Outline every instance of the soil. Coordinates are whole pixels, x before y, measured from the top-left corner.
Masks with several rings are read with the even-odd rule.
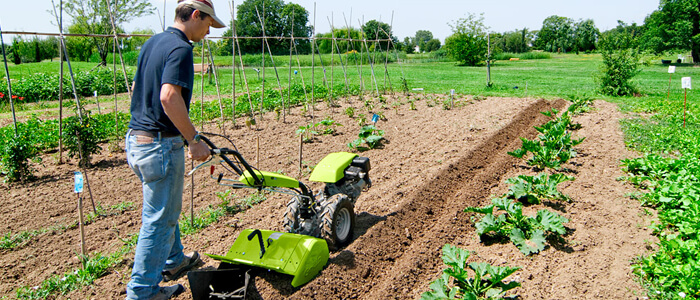
[[[535,175],[535,170],[505,153],[521,146],[519,137],[534,138],[537,132],[532,128],[548,121],[541,111],[566,108],[567,102],[516,98],[457,99],[455,109],[444,111],[439,96],[430,96],[415,96],[417,110],[410,110],[407,103],[395,109],[379,109],[387,119],[377,123],[387,140],[383,147],[360,153],[371,159],[372,188],[362,194],[355,205],[357,217],[354,242],[332,254],[328,264],[318,277],[300,288],[291,288],[289,276],[257,269],[248,290],[249,299],[415,299],[428,289],[430,282],[438,278],[443,268],[441,247],[448,242],[473,252],[469,261],[522,267],[508,279],[521,282],[522,286],[512,291],[523,299],[628,299],[644,296],[630,271],[631,260],[645,252],[653,237],[647,228],[650,218],[637,202],[624,195],[633,189],[616,179],[622,175],[618,161],[637,155],[627,150],[617,121],[623,117],[614,104],[596,100],[593,110],[573,119],[583,126],[573,134],[587,139],[576,148],[580,154],[564,167],[577,179],[560,185],[560,190],[572,198],[571,202],[552,202],[526,207],[526,215],[544,208],[557,211],[570,220],[564,242],[557,242],[538,254],[526,257],[511,243],[483,243],[475,232],[471,213],[462,212],[465,207],[488,205],[492,196],[507,192],[506,179],[522,174]],[[49,229],[13,250],[0,250],[0,296],[14,297],[16,288],[37,286],[49,277],[79,269],[80,233],[77,227],[77,195],[73,193],[73,172],[78,170],[76,159],[59,165],[56,153],[43,155],[43,164],[35,165],[38,180],[23,184],[2,184],[0,203],[0,234]],[[229,124],[220,129],[215,123],[207,124],[204,130],[229,135],[248,162],[263,170],[279,172],[295,177],[299,175],[299,137],[293,133],[299,127],[329,116],[343,125],[334,135],[319,135],[310,143],[303,144],[304,181],[317,192],[323,186],[308,181],[308,170],[330,152],[350,151],[346,144],[357,138],[358,124],[343,113],[348,106],[369,116],[358,99],[340,101],[340,107],[330,108],[318,103],[314,120],[302,116],[299,107],[293,109],[284,122],[275,120],[275,114],[267,114],[256,130]],[[123,212],[107,209],[110,214],[96,219],[85,227],[86,251],[106,254],[117,251],[129,235],[137,233],[140,225],[141,189],[138,180],[128,167],[123,152],[110,152],[104,144],[103,153],[93,157],[94,166],[86,171],[94,201],[107,208],[126,202],[133,202],[133,208]],[[225,254],[241,230],[248,228],[282,230],[282,219],[289,196],[268,193],[266,200],[243,213],[236,214],[183,239],[186,251],[196,250],[202,253]],[[130,252],[120,264],[92,285],[57,298],[86,299],[124,299],[133,256]],[[192,198],[196,212],[222,202],[217,194],[226,190],[203,171],[185,181],[183,216],[189,216]],[[89,193],[82,193],[85,213],[93,211]],[[218,262],[205,256],[205,268],[217,268]],[[404,96],[389,96],[386,103],[406,100]],[[189,290],[175,299],[192,299]],[[248,195],[247,191],[233,191],[237,197]],[[189,288],[186,277],[177,281]],[[227,146],[222,139],[214,142]]]

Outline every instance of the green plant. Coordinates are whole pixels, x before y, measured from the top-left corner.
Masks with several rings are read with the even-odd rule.
[[[318,134],[318,132],[312,129],[314,129],[316,125],[317,124],[308,124],[305,126],[301,126],[296,130],[296,134],[302,136],[303,143],[304,142],[310,142],[313,140],[313,136]]]
[[[367,121],[366,116],[365,114],[359,114],[356,120],[357,124],[361,127],[365,125]]]
[[[435,281],[430,284],[431,291],[426,292],[421,295],[421,300],[454,299],[471,299],[475,300],[484,299],[502,299],[509,290],[520,286],[520,283],[515,281],[504,282],[505,279],[520,269],[520,267],[502,267],[492,266],[487,263],[478,263],[474,262],[467,264],[467,260],[470,256],[470,252],[451,245],[447,244],[442,247],[442,257],[444,264],[449,267],[444,269],[441,278]],[[452,287],[450,287],[450,277],[454,278]],[[468,268],[475,274],[471,278]]]
[[[529,151],[534,155],[526,162],[530,165],[543,169],[547,168],[558,169],[571,158],[576,156],[576,151],[572,148],[585,140],[585,137],[580,139],[572,139],[571,134],[567,129],[571,124],[571,120],[566,111],[563,117],[557,118],[546,123],[540,127],[535,126],[536,130],[541,133],[536,140],[530,140],[521,137],[522,147],[511,152],[508,152],[509,155],[519,158],[523,158]],[[551,117],[555,116],[558,111],[552,108],[552,111],[542,113]]]
[[[417,108],[416,108],[414,100],[409,100],[409,110],[417,110]]]
[[[315,124],[317,126],[321,126],[324,128],[321,130],[321,134],[326,135],[330,135],[335,134],[336,130],[335,128],[339,126],[344,126],[329,117],[327,117],[327,118]]]
[[[381,145],[381,141],[383,140],[384,131],[378,129],[373,125],[368,125],[362,127],[359,134],[358,133],[359,138],[348,144],[350,148],[361,151],[369,149],[374,149]],[[362,147],[361,144],[366,144],[368,147]]]
[[[5,181],[11,182],[31,180],[36,177],[32,174],[33,170],[29,162],[30,160],[41,161],[41,157],[37,156],[38,150],[35,145],[28,137],[29,136],[23,134],[7,140],[2,146],[0,154],[0,171],[5,174]]]
[[[522,212],[523,205],[506,198],[494,198],[491,205],[483,207],[468,207],[463,211],[479,213],[484,215],[475,225],[477,229],[477,234],[483,237],[488,236],[496,238],[501,238],[508,237],[519,249],[523,254],[527,255],[540,252],[545,248],[546,239],[545,234],[554,235],[562,235],[566,233],[566,229],[563,224],[569,220],[549,210],[543,209],[538,211],[535,217],[525,216]],[[493,209],[496,208],[503,213],[496,216]]]
[[[21,247],[27,243],[31,238],[47,231],[47,230],[44,229],[40,230],[22,231],[13,235],[11,231],[7,233],[0,239],[0,249],[12,250]]]
[[[596,78],[600,90],[603,94],[615,96],[621,96],[632,95],[638,92],[636,87],[631,83],[631,79],[639,73],[639,59],[637,49],[624,46],[629,43],[628,41],[634,38],[630,35],[623,34],[615,36],[608,34],[601,37],[599,44],[603,60],[603,64],[600,68],[600,72]]]
[[[534,176],[520,175],[516,177],[510,178],[505,182],[511,185],[508,192],[505,196],[512,199],[515,199],[524,203],[539,204],[542,199],[549,199],[566,201],[570,201],[569,197],[563,194],[557,189],[557,185],[566,181],[573,181],[574,177],[558,173],[550,176],[544,173]]]
[[[354,117],[354,113],[355,111],[353,107],[348,107],[345,109],[345,113],[349,118],[353,118]]]
[[[68,151],[68,156],[75,158],[79,158],[79,165],[82,167],[90,167],[91,163],[91,158],[93,154],[97,154],[102,148],[98,145],[100,139],[97,133],[99,129],[96,125],[97,121],[90,115],[89,111],[84,111],[82,121],[76,116],[67,118],[64,122],[63,138],[65,142],[65,146]]]

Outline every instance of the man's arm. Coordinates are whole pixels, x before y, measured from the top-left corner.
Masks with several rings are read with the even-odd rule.
[[[166,83],[161,86],[160,100],[163,107],[164,111],[169,118],[188,142],[189,146],[189,157],[194,160],[201,161],[205,160],[210,156],[210,151],[207,145],[203,142],[193,142],[194,137],[197,133],[197,132],[189,117],[187,109],[183,98],[181,92],[182,87],[175,85]]]

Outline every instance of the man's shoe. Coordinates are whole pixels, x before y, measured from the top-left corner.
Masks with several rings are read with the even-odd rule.
[[[198,253],[195,251],[189,254],[191,255],[186,255],[181,264],[176,267],[171,269],[167,269],[162,271],[163,281],[166,282],[178,279],[197,266],[203,264],[203,262],[200,258]]]
[[[180,284],[169,286],[164,287],[160,287],[159,291],[156,295],[151,298],[151,300],[164,300],[169,299],[183,293],[185,290],[184,286]]]

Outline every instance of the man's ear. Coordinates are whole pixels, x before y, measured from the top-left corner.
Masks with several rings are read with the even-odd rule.
[[[200,19],[199,18],[201,14],[200,10],[196,9],[192,12],[191,19],[194,20]]]

